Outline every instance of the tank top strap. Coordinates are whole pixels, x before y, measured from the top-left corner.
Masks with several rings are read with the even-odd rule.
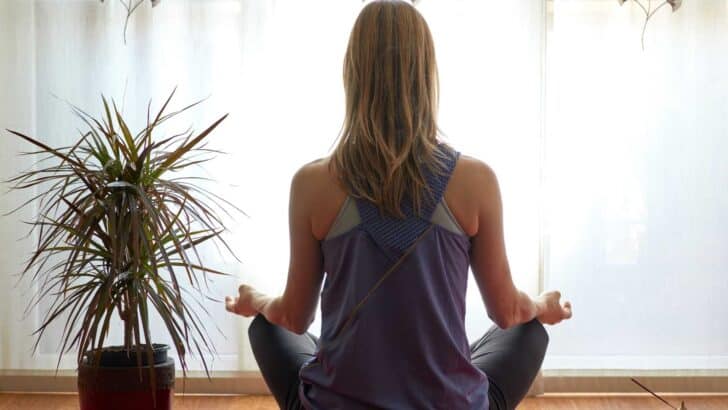
[[[404,219],[382,214],[376,205],[369,201],[359,198],[356,202],[361,221],[360,227],[368,233],[393,260],[397,260],[432,223],[431,218],[435,209],[442,199],[460,153],[445,144],[439,144],[435,152],[436,157],[441,165],[437,170],[424,170],[429,192],[423,192],[423,200],[420,214],[416,213],[410,201],[404,200],[400,208],[404,214]]]
[[[444,143],[438,145],[436,153],[438,159],[441,163],[442,167],[440,172],[427,171],[426,176],[427,182],[432,194],[428,199],[426,194],[423,210],[423,216],[429,221],[437,206],[442,200],[446,189],[460,155],[460,153]]]

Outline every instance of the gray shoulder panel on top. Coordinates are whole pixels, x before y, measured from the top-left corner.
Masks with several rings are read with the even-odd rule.
[[[347,197],[331,227],[325,239],[326,240],[334,238],[349,231],[361,223],[361,219],[355,202],[351,197]],[[447,230],[457,234],[466,235],[452,214],[452,213],[443,199],[436,207],[431,218],[431,222],[440,226]]]
[[[436,207],[434,211],[432,217],[430,221],[452,232],[457,234],[466,235],[452,214],[450,210],[447,205],[443,199]]]
[[[327,240],[345,233],[361,223],[361,221],[358,210],[356,206],[356,202],[347,196],[347,197],[325,239]]]

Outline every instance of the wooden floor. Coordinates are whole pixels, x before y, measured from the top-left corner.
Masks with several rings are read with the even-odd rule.
[[[645,396],[603,396],[545,396],[526,399],[517,409],[522,410],[599,410],[604,409],[627,410],[664,410],[668,408],[665,404],[651,397]],[[275,401],[269,396],[176,396],[174,406],[176,410],[278,410]],[[0,394],[0,410],[44,410],[48,409],[59,410],[78,410],[77,396],[73,395],[47,394],[8,394]],[[728,395],[720,396],[691,396],[683,397],[671,395],[666,398],[674,404],[679,405],[680,400],[684,400],[688,410],[723,410],[728,409]]]

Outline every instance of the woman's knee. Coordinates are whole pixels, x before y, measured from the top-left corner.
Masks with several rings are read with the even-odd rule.
[[[273,325],[269,322],[267,320],[263,315],[259,313],[254,318],[250,324],[248,328],[248,336],[251,343],[253,345],[260,339],[265,337],[264,335],[268,333]]]
[[[528,346],[529,346],[537,351],[545,353],[546,350],[549,343],[549,337],[547,332],[542,323],[537,319],[533,319],[533,320],[522,325],[523,338]]]

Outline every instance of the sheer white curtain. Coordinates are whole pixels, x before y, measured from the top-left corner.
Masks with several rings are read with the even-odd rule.
[[[269,293],[281,293],[286,278],[288,255],[287,205],[290,179],[300,165],[327,154],[339,131],[343,113],[341,66],[349,31],[363,3],[358,0],[166,0],[153,10],[145,3],[130,21],[127,46],[122,41],[124,10],[117,1],[77,0],[7,0],[0,3],[0,55],[17,57],[0,61],[0,83],[5,84],[0,100],[0,126],[31,132],[51,144],[65,144],[73,138],[78,124],[64,101],[69,101],[94,114],[99,114],[100,93],[116,99],[133,124],[142,125],[150,97],[158,104],[177,85],[176,107],[210,95],[209,100],[170,130],[183,130],[191,122],[198,130],[225,112],[231,114],[211,139],[215,146],[229,153],[206,166],[206,172],[221,182],[216,187],[250,216],[238,218],[228,238],[243,263],[214,252],[205,253],[208,263],[232,273],[235,277],[214,282],[212,293],[218,298],[235,291],[237,283],[247,282]],[[545,11],[543,1],[451,0],[422,0],[418,6],[431,24],[439,56],[442,89],[441,126],[451,143],[465,153],[488,161],[499,175],[505,201],[508,248],[516,282],[533,293],[537,292],[539,265],[539,199]],[[41,344],[40,355],[30,356],[31,331],[38,324],[37,311],[24,321],[21,315],[27,286],[14,289],[12,275],[32,248],[32,239],[16,241],[23,233],[20,217],[31,217],[31,212],[1,218],[0,298],[0,368],[54,368],[57,348],[53,333]],[[248,320],[225,314],[221,304],[206,302],[221,333],[210,327],[220,355],[213,363],[213,370],[256,370],[245,333]],[[2,179],[32,164],[16,155],[28,147],[6,134],[0,141]],[[472,339],[490,326],[476,287],[471,283],[468,296],[467,330]],[[0,197],[0,210],[6,211],[24,198],[16,193]],[[159,324],[156,341],[168,342]],[[71,356],[62,362],[63,368],[74,368]],[[310,329],[318,334],[319,321]],[[110,342],[120,341],[117,332]]]
[[[677,14],[664,9],[648,25],[644,53],[640,45],[642,17],[637,7],[608,0],[554,0],[548,13],[551,23],[547,31],[545,1],[423,0],[417,4],[429,22],[436,42],[441,74],[441,126],[454,146],[491,164],[499,176],[504,197],[507,246],[517,284],[536,294],[542,269],[545,288],[559,288],[575,302],[575,318],[550,330],[552,343],[544,366],[551,369],[638,368],[728,368],[728,323],[721,318],[728,312],[725,244],[728,239],[726,138],[728,109],[728,3],[724,0],[686,0]],[[217,188],[250,216],[237,218],[229,238],[242,262],[209,251],[207,261],[235,276],[215,281],[211,291],[216,298],[232,292],[243,281],[270,293],[281,293],[286,276],[288,254],[287,205],[290,178],[301,164],[327,154],[339,130],[343,113],[341,64],[349,30],[363,3],[357,0],[166,0],[153,11],[146,3],[130,21],[127,46],[122,39],[124,11],[118,2],[90,0],[0,0],[0,84],[0,127],[27,131],[54,145],[70,142],[78,125],[64,100],[98,115],[101,93],[115,98],[135,125],[141,125],[149,98],[158,103],[177,85],[177,106],[209,96],[209,100],[173,127],[173,132],[192,123],[198,130],[224,113],[231,113],[211,141],[229,154],[207,165],[205,173],[221,181]],[[14,287],[21,264],[32,248],[32,238],[21,239],[31,208],[0,219],[0,368],[54,368],[57,347],[52,333],[33,357],[30,352],[39,311],[21,318],[31,283]],[[220,303],[206,303],[213,316],[210,329],[220,354],[213,364],[213,370],[256,370],[244,331],[249,320],[225,314]],[[0,140],[0,178],[4,179],[33,164],[16,154],[29,148],[6,133]],[[473,339],[490,325],[476,287],[469,284],[467,330]],[[31,194],[2,194],[0,211],[7,212]],[[65,358],[61,367],[74,368],[72,358]],[[167,341],[158,325],[157,341]]]
[[[545,175],[548,203],[546,215],[546,287],[559,288],[574,301],[575,318],[553,330],[545,368],[612,368],[681,369],[728,368],[727,274],[728,210],[728,138],[728,3],[724,0],[686,0],[675,15],[665,8],[653,18],[647,29],[644,53],[639,41],[644,15],[630,2],[620,9],[615,1],[555,0],[548,46],[549,59],[548,106]]]
[[[0,60],[0,83],[4,91],[0,99],[0,128],[21,128],[33,133],[35,129],[34,90],[35,81],[33,53],[28,50],[35,50],[33,7],[30,2],[14,1],[0,2],[0,53],[10,57]],[[4,217],[0,220],[0,293],[0,368],[21,368],[31,366],[35,360],[26,347],[31,345],[31,335],[35,325],[33,317],[28,320],[22,320],[25,304],[24,295],[15,288],[18,281],[17,273],[21,271],[22,259],[17,256],[25,254],[29,251],[29,241],[16,241],[25,228],[20,219],[28,219],[32,214],[32,209],[26,209],[12,218]],[[28,168],[27,158],[18,157],[15,143],[8,141],[7,135],[3,135],[0,144],[0,178],[4,179],[19,169]],[[0,199],[0,212],[5,212],[22,204],[22,198],[5,195],[4,190]],[[17,289],[27,288],[28,283],[21,283]]]

